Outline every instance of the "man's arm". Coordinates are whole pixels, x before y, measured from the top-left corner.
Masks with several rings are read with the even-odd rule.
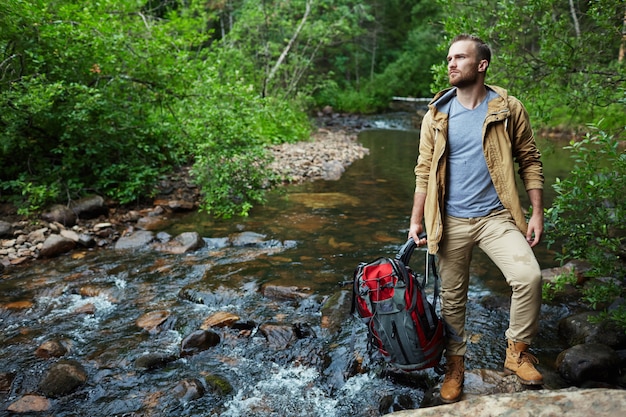
[[[543,198],[543,189],[529,189],[527,191],[532,207],[532,215],[529,221],[526,238],[531,247],[536,246],[541,241],[544,225]]]
[[[423,223],[424,209],[426,194],[419,192],[415,192],[413,206],[410,221],[409,233],[409,237],[414,239],[415,243],[419,246],[425,245],[427,243],[427,239],[425,238],[420,239],[418,236],[424,231]]]

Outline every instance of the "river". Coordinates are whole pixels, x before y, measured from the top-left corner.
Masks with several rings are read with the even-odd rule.
[[[396,114],[371,120],[374,127],[359,134],[359,139],[371,154],[351,165],[339,181],[321,181],[291,186],[272,193],[266,206],[254,208],[248,217],[219,221],[202,213],[182,216],[164,232],[174,235],[187,231],[198,231],[208,244],[192,254],[174,255],[155,251],[121,252],[108,249],[81,252],[16,268],[0,282],[0,321],[1,334],[0,373],[11,376],[12,383],[0,396],[0,416],[20,396],[38,392],[42,376],[57,359],[43,359],[33,353],[46,340],[59,340],[70,349],[66,357],[79,361],[88,373],[87,382],[74,393],[52,399],[47,416],[322,416],[326,417],[377,416],[400,408],[417,408],[427,393],[440,379],[431,369],[406,378],[383,372],[383,368],[368,360],[364,325],[349,316],[348,288],[339,285],[350,278],[357,263],[384,255],[394,255],[406,238],[414,184],[412,170],[418,149],[418,132],[410,127],[408,114]],[[510,291],[496,267],[477,250],[472,267],[468,327],[471,338],[467,358],[467,367],[500,369],[504,358],[504,335],[509,311],[501,306]],[[180,342],[214,312],[227,312],[240,316],[241,327],[216,329],[221,343],[203,352],[179,358]],[[545,368],[550,368],[562,346],[556,335],[556,321],[568,312],[557,306],[543,306],[541,330],[534,347]],[[547,205],[553,197],[550,184],[568,172],[568,156],[543,140]],[[259,328],[264,324],[302,330],[280,347],[269,342]],[[284,300],[264,296],[264,289],[273,285],[284,287],[295,286],[310,297]],[[167,320],[150,332],[137,326],[137,319],[151,312],[166,312]],[[254,233],[261,243],[244,247],[225,246],[228,237],[240,233]],[[154,369],[143,369],[136,364],[147,354],[176,358]],[[535,251],[543,269],[556,266],[550,251],[542,244]],[[193,381],[199,381],[204,393],[196,398],[178,392]],[[424,270],[424,252],[416,249],[411,264],[416,271]],[[217,389],[214,380],[230,383],[232,390]]]

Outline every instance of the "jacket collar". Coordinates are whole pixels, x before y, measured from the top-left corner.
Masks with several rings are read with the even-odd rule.
[[[440,120],[447,117],[451,101],[456,95],[456,86],[439,91],[430,103],[429,108],[432,113],[435,120]],[[500,112],[508,108],[507,103],[508,94],[506,89],[492,85],[486,85],[486,88],[491,90],[498,94],[498,97],[489,102],[489,108],[488,112],[492,114]]]

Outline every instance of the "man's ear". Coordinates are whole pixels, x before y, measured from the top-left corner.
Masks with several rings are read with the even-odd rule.
[[[489,65],[489,62],[486,60],[484,59],[479,62],[478,69],[479,72],[486,72],[487,69]]]

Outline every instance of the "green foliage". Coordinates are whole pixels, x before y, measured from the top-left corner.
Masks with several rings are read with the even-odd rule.
[[[561,293],[568,285],[572,285],[576,284],[577,280],[576,276],[575,271],[571,271],[571,272],[557,276],[552,282],[547,282],[547,281],[542,284],[542,296],[543,300],[549,302],[553,301],[556,294]]]
[[[0,46],[4,56],[0,61],[0,102],[5,110],[0,115],[2,134],[0,153],[2,198],[18,203],[22,212],[38,210],[53,202],[66,202],[88,192],[96,192],[126,204],[149,196],[157,179],[177,164],[192,163],[198,152],[198,164],[234,158],[241,154],[258,154],[266,144],[304,139],[311,131],[305,113],[292,101],[261,97],[260,80],[246,53],[218,44],[207,24],[219,18],[219,11],[201,2],[171,3],[103,0],[89,3],[62,0],[53,3],[41,1],[14,1],[1,5]],[[237,180],[231,193],[238,202],[249,196],[253,202],[261,200],[247,190],[250,184]],[[226,195],[208,189],[217,179],[207,177],[206,170],[200,185],[207,199]],[[232,212],[229,201],[217,199],[204,205],[219,216],[222,203],[226,214]],[[237,171],[229,176],[225,169],[239,170],[239,166],[224,164],[216,174],[221,180],[238,179]]]
[[[620,256],[626,237],[626,208],[623,203],[626,192],[626,154],[624,150],[624,142],[602,131],[596,126],[592,126],[592,132],[579,142],[571,142],[567,148],[571,150],[575,162],[572,171],[566,179],[556,181],[553,186],[557,194],[552,206],[546,210],[546,232],[548,247],[560,246],[560,251],[556,253],[556,259],[564,262],[570,259],[586,259],[591,265],[590,275],[598,277],[613,277],[619,281],[611,279],[602,281],[583,289],[583,300],[593,308],[598,308],[624,294],[624,280],[626,265]],[[609,312],[608,316],[615,321],[624,323],[624,311],[619,309]]]
[[[213,149],[209,146],[203,146],[199,151],[192,173],[201,185],[204,197],[201,208],[208,212],[218,213],[225,218],[229,218],[235,215],[240,216],[246,216],[254,204],[265,203],[265,196],[263,190],[270,186],[275,179],[272,174],[265,168],[270,160],[268,155],[259,147],[253,147],[247,152],[231,155],[217,149]]]
[[[537,0],[511,1],[489,0],[474,0],[459,2],[438,0],[447,17],[444,22],[445,30],[451,37],[459,33],[472,33],[481,37],[491,45],[494,52],[494,58],[488,72],[488,82],[503,85],[526,103],[534,120],[553,125],[563,124],[575,126],[590,121],[596,121],[602,118],[610,126],[623,126],[626,67],[618,59],[622,36],[624,9],[623,0],[605,0],[590,2],[581,2]],[[445,62],[435,67],[437,75],[433,88],[437,90],[448,85],[445,76]],[[489,10],[489,13],[476,13],[476,10]]]
[[[619,257],[620,245],[625,241],[626,208],[623,203],[626,192],[626,155],[623,150],[623,141],[606,133],[595,126],[591,126],[592,130],[583,140],[576,142],[572,141],[567,148],[571,150],[575,162],[574,167],[566,179],[557,179],[553,187],[557,194],[552,206],[546,212],[548,245],[553,246],[558,243],[562,250],[556,255],[558,260],[577,259],[586,259],[591,262],[593,274],[597,276],[623,276],[625,266]]]

